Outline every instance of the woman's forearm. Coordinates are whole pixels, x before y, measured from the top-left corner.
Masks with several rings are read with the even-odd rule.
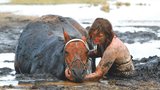
[[[97,81],[103,77],[103,73],[101,69],[99,68],[97,68],[95,72],[87,75],[85,77],[85,81]]]

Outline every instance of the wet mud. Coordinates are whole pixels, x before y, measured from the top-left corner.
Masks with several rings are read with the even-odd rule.
[[[120,39],[126,43],[132,44],[136,42],[144,43],[149,41],[152,40],[160,40],[160,36],[159,38],[155,33],[151,32],[144,31],[132,32],[128,32],[122,33],[117,31],[116,33],[119,38],[120,36]]]
[[[14,71],[13,70],[9,68],[5,67],[4,68],[0,68],[0,76],[4,76],[10,74],[10,72]]]
[[[19,37],[19,36],[23,29],[26,25],[27,24],[36,17],[32,17],[20,16],[16,16],[10,13],[1,13],[0,16],[0,53],[6,53],[15,52],[16,44],[17,46],[17,41]]]
[[[142,58],[138,60],[133,60],[135,67],[136,71],[134,76],[128,78],[126,77],[121,77],[111,76],[104,78],[98,82],[91,82],[75,83],[67,81],[62,81],[57,79],[50,75],[25,75],[19,74],[21,75],[16,75],[12,73],[14,70],[10,68],[6,67],[0,68],[0,77],[7,75],[10,75],[15,76],[15,80],[19,82],[18,83],[17,85],[6,85],[0,86],[1,89],[37,89],[44,90],[42,89],[53,90],[107,90],[151,90],[149,89],[159,90],[160,88],[160,57],[158,56],[150,56],[146,58]],[[19,36],[26,24],[27,24],[32,20],[36,18],[36,17],[19,16],[13,15],[9,13],[1,13],[0,16],[0,24],[1,22],[0,29],[0,53],[7,53],[15,52],[15,50]],[[159,31],[157,31],[160,27],[158,26],[147,26],[149,27],[144,26],[143,28],[148,28],[153,29],[153,32],[144,31],[134,32],[127,32],[123,33],[121,32],[115,31],[118,37],[123,41],[131,44],[137,42],[143,43],[152,40],[160,40],[160,37],[155,33]],[[8,63],[12,63],[15,61],[6,60],[4,62]],[[133,27],[138,27],[139,29],[139,26],[135,26]]]

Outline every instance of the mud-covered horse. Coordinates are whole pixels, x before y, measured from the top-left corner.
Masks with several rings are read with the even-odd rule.
[[[58,78],[63,80],[67,78],[76,82],[80,82],[83,81],[84,77],[87,73],[88,65],[88,54],[87,56],[88,51],[88,47],[86,41],[86,39],[82,36],[86,36],[87,34],[84,28],[81,26],[74,20],[70,18],[63,17],[54,15],[45,15],[47,16],[43,16],[32,22],[27,25],[20,36],[18,44],[16,51],[15,64],[15,69],[17,74],[50,74]]]

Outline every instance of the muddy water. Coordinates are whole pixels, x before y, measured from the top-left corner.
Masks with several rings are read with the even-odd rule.
[[[160,30],[159,28],[155,29],[154,27],[147,26],[149,27],[144,26],[142,27],[137,25],[135,28],[135,26],[131,26],[125,25],[127,26],[115,26],[115,30],[116,34],[120,37],[121,40],[123,40],[133,56],[134,60],[136,60],[141,61],[144,57],[148,58],[149,60],[153,60],[152,59],[147,57],[152,56],[156,56],[154,55],[160,56],[160,41],[159,34]],[[48,86],[61,86],[65,87],[76,86],[83,86],[84,84],[89,85],[87,84],[92,84],[86,82],[82,84],[73,83],[71,82],[61,81],[49,80],[49,81],[45,79],[31,79],[30,77],[26,78],[17,79],[15,75],[14,66],[14,60],[15,54],[13,53],[1,53],[0,56],[0,62],[1,66],[0,67],[1,71],[0,76],[0,86],[8,85],[6,86],[12,85],[17,87],[15,88],[29,88],[27,87],[33,88],[37,88],[34,86],[41,86],[39,85]],[[141,64],[143,65],[147,63],[145,62],[139,62],[135,64],[139,65]],[[97,59],[97,65],[98,63],[100,59]],[[159,27],[157,24],[156,27]],[[129,23],[127,22],[126,22],[127,24]],[[126,31],[123,31],[124,30]]]
[[[16,85],[18,84],[18,81],[15,80],[15,77],[14,73],[15,75],[14,67],[14,63],[13,65],[14,61],[14,55],[16,54],[12,53],[3,53],[1,54],[0,55],[0,65],[1,63],[0,67],[0,71],[1,69],[0,74],[0,86],[7,85],[11,85],[9,84]]]
[[[17,88],[26,88],[30,87],[33,88],[37,88],[37,86],[50,86],[53,88],[57,88],[57,87],[61,89],[65,87],[69,88],[74,87],[81,89],[87,87],[88,90],[88,88],[99,87],[105,88],[113,84],[113,85],[117,85],[116,87],[111,89],[117,89],[117,86],[121,88],[124,86],[129,88],[136,89],[142,86],[148,85],[148,87],[153,86],[153,89],[158,87],[159,88],[160,88],[159,84],[160,76],[159,78],[160,73],[160,69],[159,71],[160,65],[160,16],[159,18],[160,13],[153,11],[153,7],[155,11],[158,7],[146,6],[140,6],[143,7],[138,10],[134,10],[134,14],[129,14],[133,9],[132,5],[131,7],[126,7],[118,8],[114,9],[106,15],[102,15],[103,18],[105,16],[110,19],[113,25],[114,30],[117,35],[126,45],[129,49],[134,59],[135,64],[136,68],[139,73],[137,77],[132,79],[123,79],[105,80],[101,82],[95,83],[87,82],[79,84],[65,81],[58,81],[57,79],[53,79],[49,77],[48,79],[37,79],[32,77],[24,76],[26,77],[20,76],[16,77],[14,67],[14,50],[16,46],[15,43],[16,43],[18,39],[17,37],[25,24],[29,22],[31,20],[22,20],[13,18],[9,16],[5,19],[9,19],[11,23],[12,21],[14,26],[15,27],[7,26],[8,24],[7,22],[6,26],[0,27],[0,36],[6,37],[10,37],[8,38],[4,38],[0,37],[0,43],[2,46],[0,56],[0,86],[14,86]],[[78,18],[79,22],[85,27],[90,26],[93,20],[94,20],[92,16],[90,17],[92,18]],[[139,13],[143,11],[144,7],[147,7],[147,9],[152,11],[146,11],[141,15]],[[3,28],[8,28],[4,30],[8,30],[13,32],[9,33],[5,31],[1,31],[5,29]],[[7,43],[3,42],[1,42],[5,40],[9,40],[8,41]],[[146,85],[141,85],[141,81],[145,84]],[[127,15],[129,16],[124,16],[124,12]],[[7,52],[9,53],[3,53],[3,51]],[[152,12],[152,14],[147,13]],[[19,25],[14,23],[19,23]],[[21,23],[25,22],[23,25]],[[144,83],[143,80],[147,82]],[[131,86],[134,84],[136,86]],[[151,82],[149,81],[147,80],[151,80]],[[137,9],[137,5],[136,8],[134,9]],[[20,15],[20,10],[19,13]],[[11,36],[14,35],[16,36]],[[98,59],[97,62],[98,64]],[[110,86],[113,87],[115,86]]]

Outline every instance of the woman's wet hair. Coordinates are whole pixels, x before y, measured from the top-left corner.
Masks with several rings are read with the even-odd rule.
[[[114,36],[114,33],[112,29],[112,26],[109,20],[101,18],[97,18],[92,25],[89,30],[89,35],[91,36],[92,33],[97,30],[97,33],[101,32],[105,34],[107,41],[110,41],[106,44],[110,44]]]

